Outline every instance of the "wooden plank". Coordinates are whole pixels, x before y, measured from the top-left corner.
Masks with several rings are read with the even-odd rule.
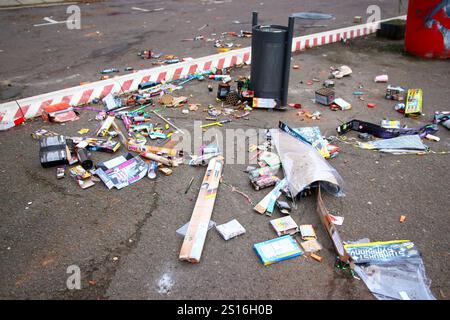
[[[223,157],[214,157],[209,162],[197,199],[182,246],[179,255],[179,259],[193,263],[199,263],[208,229],[208,225],[211,218],[216,196],[222,173],[223,165]]]

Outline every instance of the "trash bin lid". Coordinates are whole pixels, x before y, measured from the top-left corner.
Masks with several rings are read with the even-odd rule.
[[[259,25],[255,27],[258,31],[265,32],[276,33],[287,32],[287,28],[282,26],[272,25]]]

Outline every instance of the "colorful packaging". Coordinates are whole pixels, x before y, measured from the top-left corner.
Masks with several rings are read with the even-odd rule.
[[[300,256],[302,252],[299,245],[291,235],[287,235],[281,237],[258,243],[254,245],[254,249],[264,265],[266,266],[285,260]]]
[[[422,111],[423,93],[422,89],[409,89],[408,91],[405,109],[405,113],[404,111],[405,116],[417,116],[421,115]]]
[[[275,219],[270,221],[270,223],[275,230],[278,236],[282,236],[288,234],[292,235],[298,232],[299,228],[295,221],[293,220],[291,216],[286,216],[281,218]]]

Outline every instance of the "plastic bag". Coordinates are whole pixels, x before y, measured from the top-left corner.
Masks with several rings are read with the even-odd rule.
[[[399,240],[380,242],[374,242],[370,243],[368,239],[364,239],[354,243],[345,245],[345,248],[356,265],[354,270],[363,281],[376,298],[380,300],[436,300],[429,288],[431,281],[427,278],[424,265],[419,252],[414,243],[408,240]]]
[[[436,300],[429,288],[431,282],[426,276],[423,262],[421,258],[408,258],[401,261],[396,261],[395,263],[383,264],[364,264],[355,266],[355,271],[364,282],[377,299],[382,300]]]
[[[277,150],[282,163],[282,167],[285,175],[288,181],[288,188],[295,197],[297,195],[312,183],[320,181],[323,189],[336,196],[344,196],[343,180],[339,174],[312,146],[305,143],[278,129],[271,129],[272,140]]]

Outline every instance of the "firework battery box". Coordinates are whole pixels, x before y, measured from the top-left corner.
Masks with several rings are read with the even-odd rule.
[[[404,113],[406,117],[411,116],[411,117],[415,117],[421,115],[422,111],[423,96],[423,92],[422,89],[409,89],[407,93],[407,98],[406,102],[405,111]]]
[[[330,105],[334,102],[335,98],[335,92],[333,89],[329,88],[321,88],[315,92],[315,101],[320,104],[328,106]]]
[[[219,83],[218,86],[217,95],[217,99],[222,100],[222,101],[226,100],[226,97],[231,90],[231,86],[227,83]]]
[[[389,85],[386,90],[386,93],[385,98],[389,100],[404,101],[405,97],[406,91],[403,87],[397,86],[393,86]]]
[[[46,137],[39,141],[40,147],[40,161],[43,168],[67,164],[70,156],[65,137],[61,135],[56,136]]]

